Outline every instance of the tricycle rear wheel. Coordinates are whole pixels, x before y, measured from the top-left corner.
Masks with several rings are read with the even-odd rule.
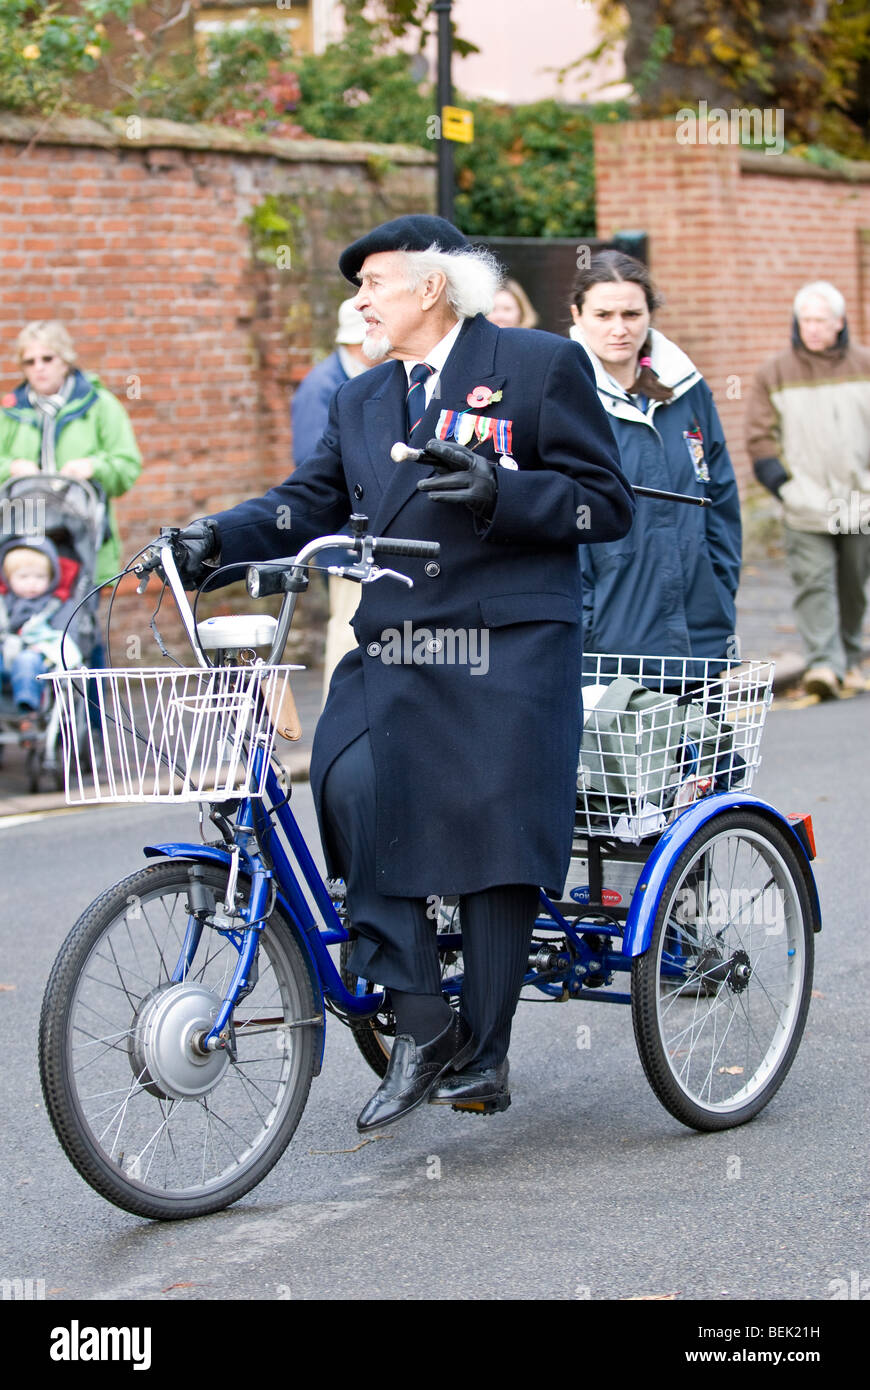
[[[798,849],[785,832],[757,812],[737,810],[713,818],[686,846],[669,874],[656,916],[649,949],[632,964],[632,1013],[636,1042],[646,1076],[659,1100],[682,1124],[713,1132],[745,1123],[759,1113],[780,1087],[795,1057],[804,1028],[811,992],[813,964],[813,912]]]

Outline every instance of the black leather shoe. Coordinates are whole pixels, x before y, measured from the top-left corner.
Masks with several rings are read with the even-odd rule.
[[[395,1038],[387,1071],[382,1084],[364,1107],[356,1121],[358,1130],[363,1132],[392,1123],[424,1102],[441,1077],[453,1064],[460,1065],[473,1054],[476,1045],[469,1026],[455,1014],[447,1027],[429,1043],[417,1047],[412,1036],[400,1035]]]
[[[511,1102],[508,1086],[509,1063],[506,1059],[495,1068],[476,1070],[470,1068],[447,1076],[433,1089],[429,1096],[430,1104],[450,1104],[456,1111],[486,1114],[507,1110]]]

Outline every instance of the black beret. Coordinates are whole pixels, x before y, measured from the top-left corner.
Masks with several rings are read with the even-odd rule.
[[[468,248],[471,244],[456,227],[441,217],[429,215],[415,214],[396,218],[380,225],[345,249],[339,259],[339,269],[346,279],[354,283],[367,256],[377,253],[401,250],[421,251],[436,243],[439,250],[446,251]]]

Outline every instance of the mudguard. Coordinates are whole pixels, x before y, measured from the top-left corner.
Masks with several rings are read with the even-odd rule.
[[[643,868],[631,902],[622,943],[622,954],[633,957],[643,954],[650,945],[653,925],[671,870],[688,843],[709,821],[728,811],[744,809],[759,814],[783,831],[799,851],[798,857],[809,895],[813,917],[813,931],[821,931],[821,917],[818,893],[805,847],[786,816],[762,800],[745,793],[722,792],[712,795],[692,804],[665,830]]]
[[[315,1075],[319,1074],[322,1067],[325,1044],[325,1006],[320,978],[307,937],[282,893],[278,890],[276,901],[301,951],[310,977],[316,1008],[324,1019],[320,1031],[320,1048],[316,1064]],[[230,857],[228,851],[219,846],[178,842],[168,842],[145,846],[143,851],[147,858],[160,857],[198,861],[215,862],[229,867]]]

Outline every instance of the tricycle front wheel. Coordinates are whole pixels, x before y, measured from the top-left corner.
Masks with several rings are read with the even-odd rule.
[[[657,1097],[673,1116],[689,1127],[712,1132],[750,1121],[768,1103],[785,1078],[799,1047],[811,994],[813,959],[813,918],[809,894],[796,848],[785,833],[757,812],[738,810],[714,818],[687,844],[668,877],[655,920],[649,949],[632,964],[632,1015],[637,1046],[645,1073]]]
[[[79,1173],[103,1197],[135,1215],[160,1219],[188,1218],[224,1209],[259,1183],[282,1155],[301,1117],[314,1071],[321,1023],[306,965],[289,926],[277,908],[262,927],[254,986],[232,1013],[229,1049],[203,1054],[196,1045],[215,1017],[239,956],[235,933],[222,930],[219,912],[228,882],[224,866],[202,865],[196,889],[211,904],[188,968],[181,979],[172,980],[191,920],[191,864],[173,860],[151,865],[105,892],[81,917],[62,948],[47,984],[40,1023],[40,1073],[48,1112],[60,1142]],[[248,886],[240,878],[237,903]]]

